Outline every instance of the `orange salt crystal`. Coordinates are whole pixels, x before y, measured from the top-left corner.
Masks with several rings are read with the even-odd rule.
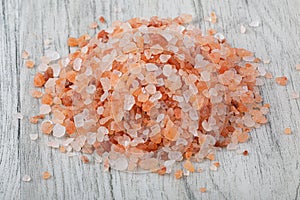
[[[34,78],[34,86],[38,87],[42,87],[45,83],[45,79],[43,75],[41,73],[37,73]]]
[[[47,171],[43,172],[43,175],[42,176],[44,180],[48,180],[51,176],[51,174]]]
[[[73,47],[79,46],[78,45],[78,39],[73,37],[69,37],[67,42],[68,46]]]
[[[52,105],[53,104],[53,100],[52,95],[48,94],[44,94],[41,100],[42,104]]]
[[[30,118],[30,122],[34,124],[38,123],[39,118],[36,116],[34,116]]]
[[[242,143],[246,142],[249,138],[249,137],[248,133],[243,132],[239,134],[238,135],[237,137],[239,142]]]
[[[283,76],[281,77],[276,77],[275,82],[276,80],[276,83],[282,86],[286,86],[287,85],[287,81],[288,81],[287,77]]]
[[[174,174],[174,175],[176,179],[180,179],[183,175],[183,171],[181,170],[177,170]]]
[[[268,71],[265,75],[266,78],[269,79],[273,78],[273,75],[269,72]]]
[[[157,173],[160,175],[164,175],[166,172],[166,168],[167,167],[163,166],[158,170],[157,169]]]
[[[218,162],[214,162],[213,165],[217,167],[220,167],[220,163]]]
[[[74,133],[76,129],[74,122],[70,121],[68,121],[68,123],[67,121],[65,126],[66,128],[66,132],[70,135]]]
[[[247,156],[248,155],[248,151],[246,149],[243,153],[244,156]]]
[[[89,163],[89,160],[87,156],[82,156],[79,158],[83,161],[82,162],[86,164]]]
[[[174,113],[175,119],[181,119],[181,109],[177,107],[174,109]]]
[[[76,78],[77,73],[74,71],[71,71],[67,72],[66,76],[67,80],[71,82],[72,83],[74,83]]]
[[[59,150],[61,153],[65,153],[66,152],[66,148],[63,146],[61,146],[60,145]]]
[[[213,154],[209,154],[205,157],[208,158],[210,160],[214,160],[215,159],[215,155]]]
[[[99,20],[102,24],[105,23],[106,23],[106,21],[104,17],[102,15],[101,17],[100,15]]]
[[[188,159],[190,159],[193,153],[194,152],[188,151],[185,153],[185,158]]]
[[[33,68],[35,64],[33,61],[29,60],[28,59],[25,63],[26,67],[29,68]]]
[[[53,124],[49,121],[44,121],[41,125],[41,131],[45,134],[49,135],[52,131],[53,127]]]
[[[212,23],[216,23],[217,21],[217,17],[215,13],[216,12],[211,12],[210,17]]]
[[[43,96],[43,93],[37,90],[33,90],[32,92],[31,90],[31,96],[35,98],[39,98]]]
[[[192,163],[190,162],[192,161],[186,160],[184,164],[183,165],[184,168],[193,173],[194,171],[195,173],[195,169]]]
[[[199,189],[201,193],[204,193],[208,190],[204,187],[202,187]]]
[[[291,128],[287,127],[289,128],[285,128],[284,131],[284,132],[286,135],[290,135],[292,133]]]

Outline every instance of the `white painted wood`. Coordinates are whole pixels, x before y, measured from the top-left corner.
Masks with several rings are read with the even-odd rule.
[[[48,0],[2,0],[0,7],[0,92],[1,112],[0,153],[0,199],[193,199],[300,199],[300,117],[299,100],[292,100],[289,96],[293,89],[300,93],[300,72],[295,72],[294,65],[300,62],[300,1],[294,0],[216,0],[212,1],[198,0],[145,0],[141,1],[129,0],[110,1],[102,0],[64,0],[60,1]],[[271,64],[264,66],[276,76],[285,75],[290,79],[287,87],[278,86],[272,81],[266,81],[262,91],[265,101],[272,105],[269,116],[270,124],[251,132],[251,141],[241,146],[249,151],[249,156],[243,156],[224,150],[217,154],[217,159],[222,165],[218,172],[205,171],[176,181],[172,176],[159,176],[155,174],[131,174],[115,171],[104,173],[99,165],[81,163],[78,158],[70,158],[45,146],[48,139],[39,133],[39,138],[36,142],[30,141],[29,133],[38,133],[38,125],[31,125],[27,119],[37,113],[38,101],[31,98],[28,94],[33,87],[31,82],[35,70],[28,70],[20,58],[22,50],[26,49],[36,61],[43,53],[43,39],[53,38],[53,48],[63,55],[67,55],[69,51],[66,42],[67,36],[78,36],[86,32],[91,34],[96,33],[87,26],[102,14],[109,24],[115,20],[124,20],[138,16],[149,17],[155,15],[163,17],[174,17],[181,13],[191,13],[194,17],[193,23],[204,30],[213,27],[224,34],[233,46],[246,48],[255,52],[259,57],[271,59]],[[218,17],[218,24],[212,25],[202,19],[214,10]],[[261,25],[255,29],[246,26],[253,20],[261,20]],[[43,171],[48,171],[54,176],[46,182],[41,178]],[[21,177],[28,173],[32,178],[32,182],[21,182]],[[291,127],[294,133],[289,136],[283,134],[284,127]],[[18,121],[13,115],[18,111],[24,114],[24,119]],[[238,29],[242,23],[248,28],[246,34],[241,34]],[[199,187],[207,187],[208,192],[203,194],[199,192]],[[207,167],[209,163],[200,164]]]

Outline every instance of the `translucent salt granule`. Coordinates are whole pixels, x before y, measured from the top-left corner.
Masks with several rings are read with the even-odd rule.
[[[151,63],[147,63],[146,66],[146,70],[150,72],[158,70],[158,68],[155,64]]]
[[[47,114],[51,112],[51,107],[49,105],[43,104],[40,106],[39,113],[40,114]]]
[[[65,135],[66,129],[65,127],[60,124],[55,124],[53,128],[53,136],[58,137],[63,137]]]
[[[38,134],[29,134],[31,140],[34,141],[38,139]]]
[[[52,61],[58,60],[60,57],[59,53],[55,51],[51,50],[47,50],[45,54],[46,58],[47,57]]]
[[[249,24],[250,27],[258,27],[260,24],[260,22],[256,20],[257,21],[253,21],[250,23]]]
[[[22,181],[25,182],[30,182],[31,181],[31,177],[29,175],[25,175],[22,177]]]
[[[82,60],[81,58],[76,58],[73,63],[73,69],[76,71],[80,71],[81,68]]]
[[[135,99],[134,96],[130,95],[125,95],[124,104],[124,110],[127,111],[131,110],[131,109],[135,103]]]

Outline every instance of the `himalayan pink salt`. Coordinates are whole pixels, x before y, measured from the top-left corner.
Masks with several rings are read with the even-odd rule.
[[[267,123],[267,115],[270,105],[262,105],[263,99],[258,90],[264,83],[262,77],[271,78],[271,74],[262,67],[260,60],[251,52],[245,49],[232,47],[227,41],[224,35],[211,29],[206,36],[198,28],[188,24],[192,20],[191,15],[185,14],[173,19],[161,19],[155,16],[149,19],[134,18],[125,22],[117,21],[112,26],[98,32],[93,38],[86,34],[76,38],[70,37],[67,42],[69,46],[78,47],[76,51],[63,58],[55,51],[48,49],[37,66],[40,71],[34,78],[34,86],[43,88],[43,93],[35,92],[34,97],[41,98],[40,114],[49,115],[49,120],[44,120],[41,125],[41,131],[49,137],[48,147],[57,149],[68,156],[83,154],[81,158],[85,163],[90,162],[87,153],[103,164],[104,170],[111,168],[124,171],[134,171],[145,170],[164,175],[173,172],[176,179],[195,171],[194,162],[200,162],[204,159],[214,160],[217,148],[224,147],[232,150],[237,149],[239,143],[246,142],[252,129]],[[183,162],[183,170],[175,169],[176,162]],[[217,17],[213,12],[210,17],[211,23],[216,23]],[[219,166],[216,161],[210,168],[215,171]],[[39,118],[34,118],[34,123],[38,122]]]

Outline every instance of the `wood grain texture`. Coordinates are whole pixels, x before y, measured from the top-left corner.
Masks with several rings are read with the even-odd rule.
[[[290,93],[294,90],[300,93],[300,73],[294,70],[295,63],[300,63],[300,1],[296,0],[213,0],[168,0],[164,1],[154,0],[116,0],[112,1],[100,0],[2,0],[0,6],[0,103],[1,122],[0,133],[0,199],[173,199],[296,199],[300,199],[300,100],[291,100]],[[289,79],[288,87],[277,86],[273,81],[265,81],[265,85],[262,89],[264,100],[272,105],[268,125],[251,132],[251,141],[241,146],[251,153],[247,157],[225,150],[218,152],[217,159],[222,165],[218,172],[205,171],[176,181],[172,176],[159,176],[155,174],[130,174],[112,170],[108,173],[103,172],[100,165],[84,164],[76,158],[69,158],[55,150],[46,147],[47,138],[39,133],[40,138],[36,142],[30,141],[29,134],[38,132],[38,125],[31,125],[27,119],[38,112],[39,103],[28,95],[33,86],[31,81],[36,70],[27,70],[19,56],[25,48],[31,55],[32,59],[37,60],[45,52],[43,40],[47,38],[53,38],[52,49],[56,49],[61,55],[67,55],[70,51],[66,44],[68,36],[78,36],[86,32],[94,34],[94,30],[88,29],[88,25],[101,15],[105,17],[109,25],[113,20],[125,20],[135,17],[149,17],[155,15],[163,17],[175,17],[181,13],[191,13],[194,17],[193,23],[205,30],[211,26],[225,35],[227,39],[233,46],[245,48],[254,51],[259,57],[270,58],[272,62],[265,67],[276,76],[286,75]],[[240,34],[239,29],[241,23],[245,25],[254,20],[262,21],[258,28],[247,27],[247,34]],[[202,19],[214,10],[219,18],[217,24],[212,25]],[[41,177],[43,171],[48,171],[54,176],[45,182]],[[294,133],[289,136],[283,134],[284,127],[291,127]],[[32,178],[32,182],[22,182],[21,177],[28,173]],[[20,111],[24,116],[24,120],[17,120],[13,115]],[[199,192],[199,187],[207,187],[208,192],[203,194]],[[207,167],[209,162],[200,164]]]

